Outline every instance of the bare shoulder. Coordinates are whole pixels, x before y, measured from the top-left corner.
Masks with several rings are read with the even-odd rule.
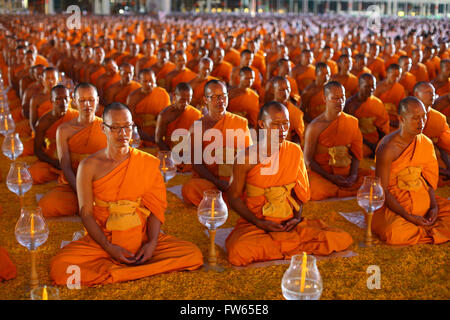
[[[398,135],[398,131],[395,131],[383,137],[380,141],[377,148],[376,155],[377,159],[380,160],[393,159],[397,157],[399,152],[399,148],[397,144],[396,145],[396,140]]]

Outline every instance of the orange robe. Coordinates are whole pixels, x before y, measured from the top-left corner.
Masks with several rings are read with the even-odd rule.
[[[0,247],[0,282],[7,280],[14,279],[17,275],[17,269],[15,265],[11,260],[9,257],[8,253],[4,248]]]
[[[155,55],[154,55],[150,57],[144,65],[140,67],[140,71],[141,70],[148,68],[149,68],[158,61]]]
[[[200,119],[202,115],[200,111],[196,108],[190,105],[188,105],[184,111],[176,120],[169,123],[165,134],[164,139],[165,143],[172,149],[178,142],[171,140],[172,133],[177,129],[182,129],[189,130],[195,121]]]
[[[408,72],[406,72],[406,74],[401,78],[399,82],[404,88],[407,92],[408,95],[412,95],[413,93],[413,89],[415,85],[417,82],[416,78],[412,73]]]
[[[125,104],[126,104],[127,100],[127,97],[134,91],[140,88],[141,88],[141,84],[133,80],[130,83],[123,88],[116,94],[115,95],[113,99],[113,102],[119,102]]]
[[[314,156],[314,160],[327,172],[335,175],[339,175],[347,177],[350,173],[351,161],[350,150],[357,160],[361,160],[363,156],[363,140],[361,132],[358,125],[358,120],[354,117],[343,112],[341,112],[340,116],[335,120],[325,129],[321,133],[318,138],[316,154]],[[374,175],[370,171],[366,171],[360,168],[358,171],[358,178],[354,185],[347,188],[339,187],[319,174],[312,170],[308,170],[311,189],[311,200],[321,200],[334,197],[344,197],[355,196],[363,181],[363,175]],[[345,148],[345,153],[341,150]]]
[[[139,127],[141,129],[148,133],[149,135],[154,136],[155,132],[157,117],[160,112],[165,108],[170,105],[170,97],[164,88],[159,87],[155,87],[150,94],[145,97],[136,105],[135,110],[136,115],[139,115],[134,120]]]
[[[119,73],[115,73],[113,77],[103,85],[103,89],[104,91],[108,89],[109,87],[118,82],[121,80],[121,77]]]
[[[372,72],[369,68],[365,67],[363,67],[361,71],[357,72],[359,73],[354,75],[359,79],[360,76],[365,73],[372,74]]]
[[[50,156],[57,159],[56,146],[56,132],[58,127],[63,123],[71,120],[78,117],[79,113],[77,110],[69,108],[64,116],[59,119],[50,126],[45,133],[46,145],[45,152]],[[49,182],[53,180],[57,179],[61,171],[53,167],[53,166],[46,162],[38,160],[30,166],[29,171],[33,179],[33,184],[41,184]],[[32,149],[34,155],[34,139],[30,140],[33,144]],[[24,154],[26,145],[28,147],[29,143],[24,143]]]
[[[354,75],[350,73],[349,74],[345,79],[346,80],[337,80],[336,78],[336,81],[340,82],[345,89],[345,93],[347,99],[348,98],[355,94],[358,90],[359,83],[358,82],[358,78]]]
[[[425,81],[427,82],[430,81],[427,68],[423,63],[418,63],[418,68],[414,69],[415,70],[411,69],[410,72],[416,77],[416,81],[418,82]]]
[[[380,138],[377,128],[386,135],[390,133],[389,116],[381,100],[376,97],[372,95],[363,103],[355,110],[354,115],[358,120],[360,129],[363,136],[363,139],[373,144],[377,144]],[[364,157],[370,156],[373,153],[369,147],[363,144],[363,153]]]
[[[212,76],[216,77],[225,82],[228,83],[230,82],[233,65],[226,61],[222,61],[218,66],[214,68],[214,69],[211,73]]]
[[[229,100],[227,111],[234,113],[246,118],[251,126],[256,127],[258,114],[260,109],[259,104],[259,95],[252,89],[246,87],[246,93]]]
[[[450,77],[447,82],[443,85],[437,88],[436,89],[436,95],[441,96],[443,96],[449,93],[450,93]]]
[[[373,75],[378,79],[383,79],[386,77],[386,73],[384,60],[378,57],[369,65],[368,64],[368,69],[370,69]]]
[[[187,68],[186,67],[183,71],[179,72],[176,76],[172,78],[171,83],[171,88],[174,89],[179,83],[184,82],[189,82],[194,79],[197,75],[197,74]]]
[[[246,119],[232,113],[226,112],[225,116],[214,125],[212,129],[216,129],[221,132],[223,139],[222,144],[223,148],[232,148],[234,151],[234,155],[240,150],[244,149],[252,144],[250,132],[248,128]],[[202,178],[194,171],[192,178],[185,183],[182,188],[182,195],[185,202],[198,206],[203,197],[204,191],[210,189],[217,189],[214,183]],[[223,164],[216,163],[223,160],[215,161],[211,164],[204,164],[209,171],[221,180],[229,181],[232,172],[229,164],[226,164],[226,159],[224,155]],[[234,132],[242,132],[234,136],[233,141],[227,141],[227,134],[226,130],[230,130]],[[202,141],[202,155],[204,149],[212,142],[210,141]],[[198,160],[191,154],[192,163]],[[218,155],[213,155],[218,158],[222,158]],[[203,132],[203,136],[207,132]],[[198,139],[202,137],[197,137]]]
[[[446,116],[441,113],[433,108],[429,108],[427,115],[427,121],[422,133],[432,140],[433,144],[443,150],[450,154],[450,131],[449,126],[446,119]],[[444,168],[446,167],[441,157],[439,149],[435,148],[436,157],[437,157],[439,165]],[[444,181],[440,175],[438,186],[442,187],[450,184],[450,181]]]
[[[298,91],[302,91],[310,84],[316,79],[315,74],[315,66],[311,65],[308,65],[306,71],[296,76],[296,80],[298,87]]]
[[[193,97],[192,99],[193,105],[198,107],[199,106],[203,104],[204,91],[204,87],[207,82],[214,79],[215,80],[217,80],[218,79],[212,76],[208,76],[207,79],[196,85],[194,89],[193,87]]]
[[[106,147],[106,137],[101,129],[102,118],[96,117],[93,123],[89,126],[82,129],[69,138],[68,145],[71,159],[72,167],[75,173],[80,161],[91,154],[96,152]],[[58,179],[58,185],[54,188],[46,193],[39,201],[38,206],[42,208],[43,215],[46,217],[65,216],[70,216],[78,213],[78,202],[77,197],[71,186],[67,183],[63,174],[61,174]]]
[[[228,259],[233,265],[244,266],[254,262],[282,259],[288,259],[293,255],[303,252],[319,255],[328,255],[335,251],[342,251],[349,247],[353,241],[350,235],[342,230],[327,225],[319,219],[311,220],[305,218],[292,230],[288,232],[268,232],[255,226],[244,219],[240,218],[233,230],[226,240],[226,246],[228,254]],[[301,149],[298,145],[285,140],[280,147],[280,150],[265,161],[257,165],[248,172],[246,179],[246,189],[244,200],[247,207],[257,218],[281,223],[293,217],[293,204],[285,197],[286,211],[282,214],[262,208],[270,204],[269,197],[266,192],[271,188],[291,186],[301,203],[308,202],[310,195],[310,191],[307,171],[305,166]],[[279,166],[271,167],[271,162],[277,162]],[[256,187],[259,192],[252,191]],[[282,205],[277,202],[277,206]]]
[[[389,115],[390,121],[394,121],[398,119],[398,106],[400,101],[406,97],[405,88],[399,83],[395,83],[391,88],[383,93],[379,98],[383,103],[385,108]],[[391,132],[396,130],[397,128],[391,126]]]
[[[302,111],[292,103],[288,101],[286,106],[288,110],[289,114],[290,128],[286,139],[289,140],[292,138],[293,132],[294,131],[298,136],[301,142],[303,143],[304,139],[304,134],[305,128],[303,118],[304,115]]]
[[[151,155],[136,149],[131,149],[131,155],[105,176],[97,180],[93,181],[92,185],[95,202],[93,213],[94,218],[110,243],[120,246],[135,254],[148,241],[147,226],[147,216],[152,213],[160,222],[164,224],[164,212],[167,206],[165,185],[159,169],[159,160]],[[151,259],[143,265],[135,266],[118,263],[88,234],[79,240],[71,242],[60,251],[50,262],[50,277],[56,285],[66,285],[68,276],[67,269],[70,265],[77,265],[81,271],[81,286],[92,286],[133,280],[167,272],[183,270],[195,270],[203,265],[203,259],[201,251],[192,243],[178,239],[172,236],[160,233]],[[130,211],[127,217],[133,217],[138,221],[132,221],[117,216],[113,219],[108,207],[118,203],[118,201],[131,201],[138,204],[136,209]]]
[[[324,91],[322,88],[320,91],[310,98],[309,102],[309,106],[307,111],[311,118],[313,119],[315,118],[325,111],[326,104],[325,102]]]
[[[166,63],[162,68],[156,75],[157,82],[159,86],[164,86],[165,83],[165,79],[164,79],[167,75],[169,73],[175,69],[175,64],[169,61],[169,62]]]
[[[410,215],[426,216],[430,206],[430,199],[428,191],[429,186],[436,190],[438,181],[438,163],[435,155],[432,141],[423,134],[419,134],[414,140],[391,165],[388,190]],[[439,244],[450,240],[450,201],[436,196],[436,200],[439,210],[436,222],[431,226],[418,226],[408,221],[385,206],[374,213],[372,223],[372,231],[388,244],[397,245],[408,245],[428,243]]]
[[[239,66],[240,62],[240,56],[239,51],[233,48],[232,48],[225,54],[224,59],[224,61],[228,62],[234,66]]]
[[[100,67],[97,71],[93,72],[90,76],[90,82],[94,84],[97,82],[98,78],[106,72],[105,68],[104,67]]]

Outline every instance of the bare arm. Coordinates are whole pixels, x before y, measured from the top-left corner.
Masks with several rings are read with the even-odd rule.
[[[32,132],[35,132],[35,124],[38,119],[37,109],[38,107],[38,103],[36,98],[31,98],[30,102],[29,115],[29,122]]]
[[[165,118],[165,114],[164,109],[159,115],[157,118],[157,122],[155,132],[155,140],[161,150],[165,150],[169,151],[170,149],[169,147],[164,140],[165,133],[167,132],[167,128],[168,124]],[[165,137],[168,139],[171,137]]]
[[[34,151],[39,160],[46,162],[58,169],[61,169],[60,165],[58,160],[54,159],[49,156],[44,152],[42,147],[44,143],[45,139],[45,132],[51,125],[47,117],[41,117],[36,124],[36,132],[34,140]]]

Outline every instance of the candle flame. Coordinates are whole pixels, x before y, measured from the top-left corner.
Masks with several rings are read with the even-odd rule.
[[[372,183],[370,187],[369,198],[369,204],[370,208],[372,206],[373,194],[373,185]]]
[[[4,120],[5,124],[5,130],[8,131],[8,126],[7,119],[5,116]]]
[[[34,231],[35,233],[34,228],[35,230],[34,225],[34,216],[35,215],[31,214],[30,230],[31,236],[32,238],[34,235]]]
[[[214,203],[215,199],[212,199],[211,212],[211,217],[214,218],[215,212]]]
[[[42,300],[48,300],[48,295],[47,288],[45,285],[43,289]]]
[[[11,142],[12,143],[11,146],[12,152],[14,155],[15,146],[15,142],[13,138]]]
[[[165,163],[165,157],[164,155],[162,162],[163,160],[162,165],[162,169],[164,173],[167,169]]]
[[[22,183],[21,174],[20,167],[18,170],[18,181],[19,187]]]
[[[300,292],[304,292],[305,285],[305,281],[307,268],[306,269],[307,260],[307,256],[306,252],[303,252],[302,268],[301,275],[301,279]]]

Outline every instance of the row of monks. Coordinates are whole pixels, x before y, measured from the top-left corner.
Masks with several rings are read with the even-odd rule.
[[[193,174],[182,187],[182,197],[187,204],[198,206],[205,191],[213,189],[222,191],[227,205],[241,216],[226,242],[228,259],[232,265],[244,266],[254,262],[288,258],[304,250],[309,254],[326,255],[347,249],[354,242],[348,232],[302,216],[303,204],[310,200],[355,196],[365,176],[379,176],[386,195],[385,205],[373,216],[373,231],[388,244],[409,245],[422,243],[439,244],[450,240],[450,202],[435,195],[436,187],[447,185],[449,177],[450,131],[448,125],[450,110],[450,50],[439,21],[429,21],[435,32],[421,33],[414,29],[394,37],[371,33],[364,37],[360,33],[363,29],[353,23],[354,28],[342,37],[332,31],[339,26],[330,18],[320,18],[324,26],[313,34],[306,23],[301,29],[283,29],[281,21],[252,20],[248,27],[239,24],[223,27],[225,21],[211,17],[190,26],[188,18],[169,19],[163,22],[136,18],[84,17],[81,30],[67,30],[64,17],[26,17],[10,16],[0,18],[0,66],[3,82],[8,89],[5,98],[24,146],[23,156],[35,155],[37,159],[29,168],[35,185],[58,180],[58,183],[38,201],[45,217],[80,215],[86,231],[85,237],[66,245],[50,262],[50,276],[56,284],[67,284],[67,266],[80,266],[82,284],[87,286],[131,280],[169,271],[199,269],[203,263],[202,253],[196,245],[161,232],[167,201],[159,160],[149,153],[130,147],[135,125],[145,147],[171,151],[181,140],[171,139],[175,129],[185,129],[192,155],[198,137],[203,151],[211,142],[203,138],[211,128],[222,132],[224,149],[234,149],[233,163],[220,161],[179,164],[177,170]],[[0,249],[0,280],[14,278],[15,268],[4,249]],[[363,158],[375,158],[375,170],[360,168]],[[243,139],[226,139],[230,130],[243,132]],[[250,128],[263,129],[255,138],[250,133]],[[192,129],[196,123],[201,125],[201,134]]]

